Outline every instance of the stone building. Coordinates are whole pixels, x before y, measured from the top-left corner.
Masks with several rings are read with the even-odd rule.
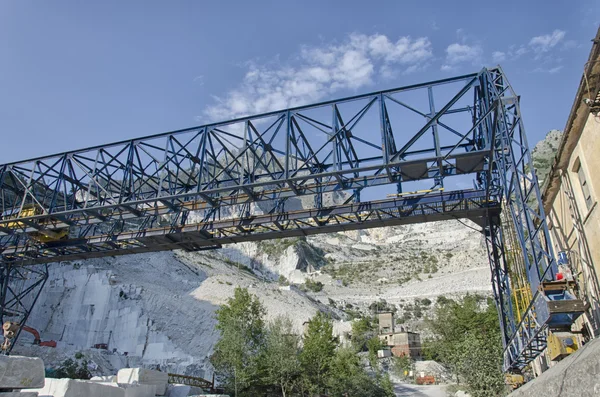
[[[394,329],[394,316],[392,312],[387,312],[383,313],[379,313],[378,317],[379,323],[379,334],[386,334],[393,333]]]
[[[395,327],[393,313],[379,313],[379,338],[386,346],[390,347],[392,354],[397,357],[404,356],[408,356],[412,358],[421,358],[421,343],[419,334],[405,330],[401,327]]]
[[[553,247],[559,263],[559,269],[565,269],[579,279],[580,298],[590,305],[590,309],[580,322],[583,332],[596,336],[600,334],[600,290],[598,282],[600,271],[600,210],[597,205],[600,194],[600,28],[593,42],[589,58],[583,68],[583,73],[572,108],[570,112],[558,150],[549,173],[542,188],[542,198]]]

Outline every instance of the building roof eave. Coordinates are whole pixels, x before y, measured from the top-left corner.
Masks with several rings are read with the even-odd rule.
[[[589,114],[589,107],[582,100],[589,95],[595,95],[600,85],[600,27],[595,37],[588,61],[584,66],[584,70],[574,102],[565,127],[563,136],[560,142],[558,150],[548,175],[542,188],[542,200],[545,213],[548,214],[551,206],[558,193],[560,186],[560,171],[565,170],[569,163],[571,155],[578,142],[581,135]]]

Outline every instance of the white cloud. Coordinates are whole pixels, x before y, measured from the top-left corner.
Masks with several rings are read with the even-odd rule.
[[[539,67],[535,69],[534,68],[534,72],[541,73],[546,73],[553,74],[557,73],[561,70],[563,69],[563,65],[559,65],[551,68],[545,68]]]
[[[553,74],[558,72],[563,69],[563,65],[559,65],[559,66],[554,67],[548,70],[548,73]]]
[[[569,50],[575,48],[580,47],[580,44],[576,43],[578,42],[574,40],[567,40],[563,42],[561,50]]]
[[[530,40],[529,45],[538,54],[542,53],[547,52],[554,47],[560,42],[564,39],[566,32],[558,29],[549,34],[534,37]]]
[[[514,55],[517,57],[519,57],[527,53],[528,51],[526,47],[525,46],[521,46],[515,50]]]
[[[506,59],[506,55],[504,52],[498,51],[494,51],[492,54],[493,62],[496,63],[502,62]]]
[[[456,43],[452,43],[446,49],[446,59],[441,68],[442,71],[447,71],[454,70],[458,65],[458,64],[467,62],[475,64],[479,62],[483,51],[479,45],[471,45]]]
[[[389,78],[398,73],[410,73],[425,67],[433,55],[431,41],[426,37],[417,38],[401,37],[394,42],[384,35],[350,34],[343,43],[327,45],[322,47],[303,47],[292,62],[283,63],[276,61],[264,64],[249,62],[245,65],[248,69],[240,85],[222,97],[215,97],[216,103],[205,110],[204,116],[211,121],[217,121],[282,109],[318,101],[336,92],[344,90],[355,90],[373,83],[376,78]]]

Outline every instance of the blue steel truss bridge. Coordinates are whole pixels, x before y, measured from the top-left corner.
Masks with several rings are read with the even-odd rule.
[[[469,219],[478,224],[487,244],[493,288],[503,335],[505,370],[521,370],[545,348],[547,331],[568,328],[586,308],[569,291],[568,282],[556,281],[557,268],[519,107],[519,99],[499,67],[471,74],[268,113],[7,164],[0,165],[0,287],[3,320],[24,324],[46,279],[48,263],[61,261],[177,249],[192,251],[220,248],[223,244],[451,219]],[[516,302],[515,290],[524,283],[530,291],[527,301]],[[525,309],[515,315],[517,305]]]

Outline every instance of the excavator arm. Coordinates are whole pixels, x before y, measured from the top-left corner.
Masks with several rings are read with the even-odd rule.
[[[4,339],[5,338],[4,342],[2,345],[2,350],[7,350],[16,334],[20,324],[8,321],[3,324]],[[28,326],[24,325],[20,328],[24,331],[29,333],[33,335],[34,339],[33,345],[36,345],[50,347],[56,347],[57,345],[56,341],[41,341],[39,332],[35,329]]]
[[[32,342],[36,345],[40,345],[41,341],[39,333],[36,329],[30,327],[25,325],[23,325],[22,328],[22,330],[28,332],[34,336],[34,342]]]

